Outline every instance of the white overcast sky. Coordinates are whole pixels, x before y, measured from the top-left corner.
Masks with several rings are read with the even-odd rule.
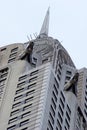
[[[83,67],[87,67],[87,20],[87,0],[0,0],[0,46],[8,45],[8,44],[25,42],[29,39],[27,39],[27,34],[29,37],[31,33],[32,37],[33,37],[33,33],[35,33],[39,34],[45,14],[49,6],[50,6],[50,18],[49,35],[56,39],[58,39],[66,49],[70,55],[73,61],[78,69]]]

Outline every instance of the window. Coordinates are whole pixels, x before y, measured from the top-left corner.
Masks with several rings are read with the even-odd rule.
[[[87,110],[87,104],[85,102],[85,106]]]
[[[15,125],[8,127],[7,130],[14,130],[16,127],[16,125]]]
[[[3,92],[3,88],[1,86],[0,90],[0,94]]]
[[[53,125],[54,123],[54,119],[51,113],[52,112],[49,112],[49,116],[52,123]]]
[[[5,68],[1,70],[0,71],[0,99],[1,99],[3,95],[4,87],[5,86],[8,74],[8,69],[9,71],[8,67],[6,68]]]
[[[86,84],[86,88],[87,90],[87,86]]]
[[[59,64],[60,69],[62,69],[61,65]]]
[[[87,102],[87,97],[85,97],[85,101]]]
[[[22,118],[24,118],[28,116],[29,116],[31,111],[29,111],[25,113],[22,115]]]
[[[68,122],[66,118],[65,121],[65,122],[69,130],[69,126],[70,127]]]
[[[2,48],[0,51],[5,51],[6,49],[7,48]]]
[[[17,53],[17,52],[10,54],[9,58],[16,57]]]
[[[50,129],[51,130],[53,130],[53,127],[49,119],[48,121],[48,125]]]
[[[66,74],[71,75],[72,74],[70,70],[69,72],[67,69]]]
[[[0,74],[0,78],[5,78],[6,77],[8,73],[6,72],[7,73]]]
[[[33,57],[34,62],[37,62],[37,58]]]
[[[25,103],[29,102],[29,101],[33,100],[33,96],[31,97],[30,97],[26,99],[25,98]]]
[[[19,80],[19,81],[23,80],[27,78],[27,75],[24,75],[20,77]]]
[[[54,88],[56,95],[58,95],[58,91],[54,83]]]
[[[29,123],[29,119],[25,120],[20,123],[20,127],[21,126],[25,125]]]
[[[9,58],[8,63],[15,61],[15,57],[10,59]]]
[[[24,95],[20,95],[16,97],[15,96],[14,101],[16,101],[24,97]]]
[[[13,103],[12,109],[17,107],[21,105],[22,103],[23,102],[19,102],[14,104]]]
[[[18,109],[16,110],[11,112],[11,116],[15,115],[15,114],[19,113],[20,109]]]
[[[55,101],[57,102],[57,98],[53,90],[52,93]]]
[[[84,108],[84,112],[87,117],[87,113],[85,109]]]
[[[24,88],[23,88],[16,90],[16,94],[18,94],[24,91]]]
[[[66,113],[67,118],[70,122],[70,117],[67,111]]]
[[[28,109],[33,105],[31,104],[24,106],[23,111],[27,110]]]
[[[60,99],[60,103],[64,109],[64,104],[61,98]]]
[[[59,68],[58,71],[59,75],[61,75],[61,72]]]
[[[34,77],[30,79],[29,78],[29,82],[31,82],[36,81],[37,77],[36,75],[35,77]]]
[[[54,117],[55,117],[55,111],[52,105],[51,106],[51,111]]]
[[[56,105],[54,99],[52,97],[51,101],[52,99],[52,103],[55,109],[56,109]]]
[[[11,52],[12,54],[12,52],[16,52],[18,49],[18,47],[16,47],[12,49]]]
[[[71,77],[67,76],[66,75],[66,80],[70,80]]]
[[[63,93],[62,92],[61,90],[61,96],[64,102],[65,102],[65,98]]]
[[[47,59],[43,59],[42,62],[43,63],[47,63],[48,59],[47,57]]]
[[[4,85],[6,80],[6,78],[1,80],[0,81],[0,86]]]
[[[71,112],[70,108],[67,103],[67,108],[70,116]]]
[[[86,96],[87,95],[87,91],[85,91]]]
[[[32,61],[32,66],[35,67],[36,67],[36,63],[33,63]]]
[[[38,70],[31,72],[30,75],[31,76],[38,74]]]
[[[63,117],[63,111],[59,103],[59,110]]]
[[[65,130],[67,130],[66,126],[65,125]]]
[[[28,91],[26,94],[26,96],[30,96],[29,95],[34,93],[35,90],[30,90],[32,91]]]
[[[17,88],[22,87],[24,85],[25,85],[26,82],[24,81],[20,83],[17,85]]]
[[[26,128],[20,129],[23,130],[28,130],[28,127],[24,127]]]
[[[61,124],[63,120],[59,112],[58,113],[58,117],[61,122]]]
[[[32,88],[36,86],[36,83],[33,83],[29,85],[28,88],[28,89]]]
[[[3,68],[5,69],[0,70],[0,73],[4,73],[8,71],[8,68]]]
[[[56,79],[55,77],[54,81],[55,79],[55,83],[57,87],[58,89],[59,87],[59,85],[57,80]]]
[[[62,127],[58,119],[57,118],[57,123],[59,130],[62,130]]]
[[[14,122],[17,121],[18,118],[16,117],[11,119],[10,119],[8,123],[9,124]]]
[[[60,82],[60,77],[57,73],[57,77]]]

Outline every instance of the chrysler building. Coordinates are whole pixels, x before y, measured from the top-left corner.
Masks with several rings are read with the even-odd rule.
[[[87,69],[85,68],[78,70],[75,66],[70,56],[67,51],[58,40],[53,38],[49,36],[49,9],[48,9],[43,23],[39,34],[36,38],[24,43],[16,43],[5,46],[0,48],[0,130],[87,130]]]

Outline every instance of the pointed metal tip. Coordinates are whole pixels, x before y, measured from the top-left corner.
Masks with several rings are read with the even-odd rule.
[[[50,11],[50,5],[48,8],[48,11]]]
[[[50,8],[49,6],[46,14],[46,15],[44,19],[44,21],[42,25],[41,30],[39,36],[41,35],[45,35],[48,36],[49,26],[49,14]]]

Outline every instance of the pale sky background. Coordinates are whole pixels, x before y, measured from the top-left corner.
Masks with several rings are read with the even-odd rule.
[[[28,41],[27,36],[27,34],[30,38],[30,33],[34,38],[33,33],[35,33],[39,34],[43,21],[46,12],[49,6],[50,6],[50,18],[49,35],[56,39],[57,39],[61,42],[62,40],[62,44],[66,49],[70,55],[73,61],[78,69],[83,67],[87,67],[87,20],[87,0],[0,0],[0,46],[2,46],[14,43],[22,43]]]

